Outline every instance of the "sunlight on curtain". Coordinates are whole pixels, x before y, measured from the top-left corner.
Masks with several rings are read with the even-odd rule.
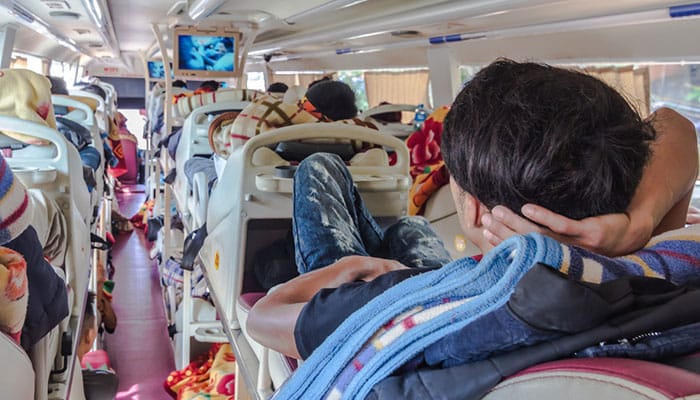
[[[391,71],[367,71],[364,75],[367,96],[369,107],[377,106],[380,102],[385,101],[394,104],[427,104],[428,82],[429,78],[427,70],[412,70],[408,71],[393,72]]]
[[[268,86],[273,83],[283,83],[289,86],[290,87],[296,85],[297,85],[297,74],[272,74],[270,77],[271,81],[266,85]]]
[[[279,82],[284,83],[291,87],[292,86],[298,85],[306,89],[310,83],[320,79],[327,75],[332,79],[336,79],[335,78],[334,74],[312,73],[297,73],[283,74],[272,74],[270,83]]]
[[[299,85],[305,88],[307,88],[309,84],[310,84],[315,81],[321,79],[327,75],[321,74],[299,74]],[[334,79],[334,76],[331,74],[329,74],[330,79]]]
[[[650,112],[650,95],[649,72],[648,67],[639,67],[626,66],[622,67],[586,68],[585,72],[602,80],[612,87],[619,91],[638,111],[643,116],[647,116]]]

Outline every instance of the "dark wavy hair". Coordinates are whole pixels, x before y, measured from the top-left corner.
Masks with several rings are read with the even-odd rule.
[[[536,203],[574,219],[609,213],[624,212],[632,199],[650,154],[649,142],[655,139],[655,132],[650,122],[643,120],[619,93],[598,79],[580,72],[534,63],[520,63],[509,60],[498,60],[477,73],[459,94],[445,120],[441,148],[448,169],[457,185],[490,208],[500,203],[519,213],[524,203]]]
[[[288,86],[284,83],[280,82],[276,82],[271,84],[270,84],[266,91],[272,93],[284,93],[288,90]]]
[[[327,80],[315,84],[307,90],[306,95],[307,99],[325,116],[334,121],[356,117],[358,111],[355,102],[356,101],[354,92],[348,85],[340,81]]]

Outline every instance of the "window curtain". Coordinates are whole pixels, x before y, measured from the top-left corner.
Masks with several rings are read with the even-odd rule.
[[[585,72],[600,79],[621,93],[640,114],[645,118],[650,112],[650,86],[649,71],[648,67],[638,68],[629,66],[623,67],[591,68],[586,68]]]
[[[427,69],[399,72],[375,71],[365,72],[364,77],[367,97],[369,107],[373,107],[378,105],[384,101],[394,104],[424,104],[428,107],[428,84],[429,78]]]
[[[297,83],[296,84],[297,77],[296,79],[296,74],[272,74],[270,78],[271,78],[271,82],[268,82],[268,86],[273,83],[277,83],[277,82],[286,84],[290,87],[296,85]]]
[[[327,76],[331,79],[335,79],[335,78],[334,74],[300,74],[298,75],[299,79],[299,85],[304,88],[308,88],[308,85],[317,80],[321,79],[325,76]]]
[[[335,74],[306,74],[294,73],[292,74],[271,74],[271,81],[268,85],[275,82],[279,82],[287,84],[289,87],[298,85],[306,89],[310,83],[320,79],[328,75],[331,79],[335,79]]]

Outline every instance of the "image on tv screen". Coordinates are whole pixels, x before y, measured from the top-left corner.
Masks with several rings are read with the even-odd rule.
[[[235,38],[228,36],[212,36],[180,35],[178,38],[179,69],[186,70],[234,72],[235,58]]]
[[[164,79],[165,76],[164,65],[162,61],[148,61],[148,66],[149,78],[154,79]],[[173,72],[171,67],[171,77],[173,77]]]
[[[148,65],[149,77],[153,79],[164,79],[165,74],[164,69],[164,63],[161,61],[148,61]]]

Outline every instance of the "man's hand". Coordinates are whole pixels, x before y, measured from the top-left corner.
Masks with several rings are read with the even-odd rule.
[[[627,214],[610,214],[592,217],[581,220],[574,220],[555,213],[543,207],[527,203],[521,210],[522,214],[527,218],[522,217],[503,206],[495,206],[491,213],[483,216],[484,236],[494,246],[513,235],[537,232],[551,237],[561,242],[583,247],[598,253],[611,256],[626,254],[637,249],[645,244],[647,238],[632,228],[631,220]]]
[[[695,224],[700,223],[700,209],[696,208],[697,207],[689,206],[686,218],[686,223],[689,224]]]

